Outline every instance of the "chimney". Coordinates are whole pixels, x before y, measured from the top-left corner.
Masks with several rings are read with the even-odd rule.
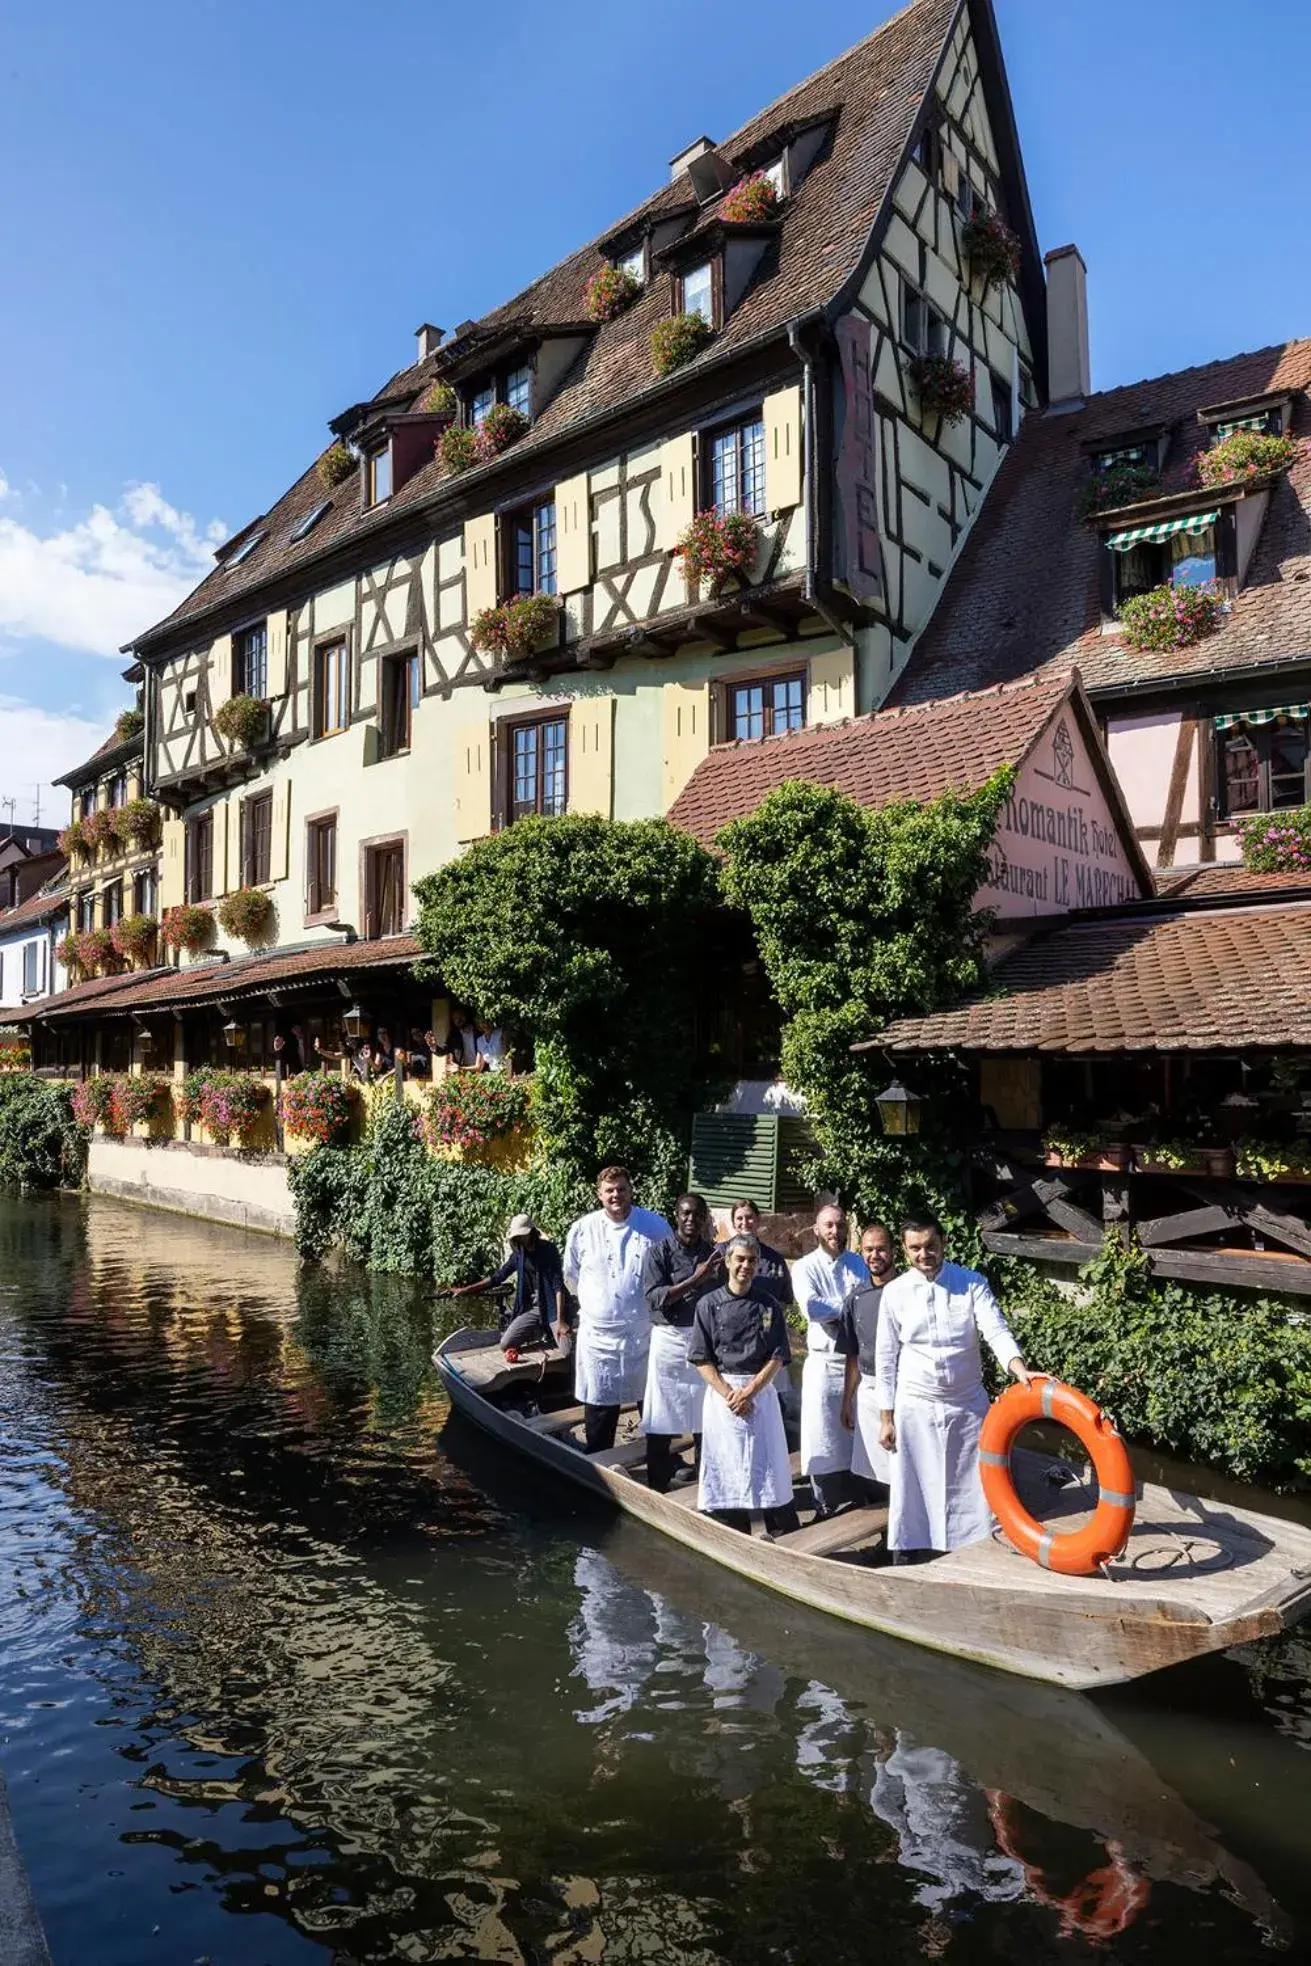
[[[693,161],[714,149],[714,143],[703,134],[684,150],[671,160],[669,166],[671,182],[677,180]]]
[[[1086,267],[1077,246],[1068,245],[1050,252],[1045,256],[1047,283],[1048,370],[1049,409],[1058,412],[1080,409],[1091,390]]]
[[[417,352],[417,359],[421,361],[437,351],[444,338],[444,329],[425,322],[416,330]]]

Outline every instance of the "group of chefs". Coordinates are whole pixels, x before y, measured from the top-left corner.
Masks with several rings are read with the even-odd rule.
[[[588,1453],[612,1448],[622,1406],[641,1404],[649,1486],[660,1490],[696,1480],[698,1509],[739,1530],[761,1512],[768,1533],[783,1534],[800,1527],[776,1378],[791,1357],[786,1311],[795,1302],[805,1322],[800,1459],[819,1518],[852,1500],[889,1498],[888,1546],[896,1563],[918,1562],[988,1535],[993,1525],[978,1472],[978,1435],[989,1401],[982,1381],[981,1341],[1010,1376],[1027,1384],[1028,1371],[985,1278],[946,1259],[942,1228],[930,1217],[901,1223],[902,1268],[891,1231],[877,1223],[864,1229],[859,1254],[849,1251],[847,1217],[838,1204],[821,1205],[814,1220],[816,1248],[791,1266],[758,1237],[759,1213],[749,1200],[733,1206],[731,1235],[716,1244],[705,1200],[691,1193],[678,1199],[673,1223],[636,1205],[628,1171],[610,1165],[597,1178],[598,1207],[573,1222],[561,1256],[525,1215],[509,1224],[510,1256],[495,1274],[465,1288],[514,1283],[501,1340],[507,1350],[571,1347]],[[675,1441],[691,1434],[695,1467],[675,1453]],[[566,1291],[578,1301],[576,1330],[568,1322]]]

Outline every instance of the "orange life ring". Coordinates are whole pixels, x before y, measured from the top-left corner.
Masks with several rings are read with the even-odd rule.
[[[1135,1484],[1128,1453],[1112,1421],[1084,1394],[1058,1379],[1034,1375],[1027,1386],[1013,1385],[993,1403],[982,1424],[979,1447],[982,1483],[988,1503],[1014,1547],[1045,1568],[1066,1575],[1091,1575],[1125,1548],[1135,1514]],[[1010,1453],[1018,1433],[1030,1422],[1046,1418],[1065,1426],[1077,1436],[1092,1460],[1100,1491],[1095,1517],[1084,1529],[1064,1534],[1049,1530],[1022,1506],[1010,1473]]]

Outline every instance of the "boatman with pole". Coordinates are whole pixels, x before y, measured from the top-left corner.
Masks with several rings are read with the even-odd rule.
[[[645,1388],[651,1327],[643,1285],[646,1256],[653,1246],[668,1239],[672,1232],[664,1217],[634,1206],[632,1184],[627,1169],[613,1164],[602,1169],[596,1186],[600,1207],[575,1221],[566,1238],[563,1272],[566,1287],[578,1299],[579,1319],[575,1345],[575,1391],[583,1408],[586,1452],[594,1453],[614,1446],[621,1405],[641,1402]]]
[[[793,1265],[792,1280],[796,1303],[806,1318],[807,1351],[802,1378],[801,1469],[810,1478],[817,1520],[833,1513],[845,1498],[852,1451],[852,1435],[842,1424],[846,1360],[836,1346],[842,1310],[855,1291],[868,1283],[870,1275],[862,1259],[847,1250],[847,1218],[840,1204],[826,1203],[818,1209],[813,1223],[817,1247]]]
[[[1024,1385],[1030,1374],[984,1276],[945,1260],[943,1229],[934,1217],[911,1217],[902,1224],[903,1245],[910,1268],[884,1287],[879,1307],[876,1347],[876,1395],[880,1412],[880,1444],[891,1457],[888,1545],[895,1563],[918,1562],[989,1536],[993,1525],[979,1470],[979,1433],[990,1403],[982,1381],[980,1339],[986,1342],[1005,1372]]]
[[[697,1369],[688,1362],[687,1350],[695,1309],[701,1297],[724,1283],[723,1256],[711,1241],[709,1208],[701,1195],[685,1194],[675,1203],[675,1234],[649,1250],[644,1267],[644,1289],[652,1326],[642,1425],[647,1439],[647,1486],[663,1494],[675,1479],[690,1479],[690,1470],[676,1476],[671,1444],[676,1436],[691,1432],[699,1456],[705,1386]]]
[[[775,1294],[762,1288],[756,1279],[760,1248],[754,1235],[734,1235],[725,1246],[726,1285],[703,1296],[697,1305],[687,1355],[706,1384],[697,1508],[734,1528],[749,1532],[751,1514],[763,1510],[766,1530],[783,1535],[801,1527],[793,1501],[791,1466],[775,1379],[791,1358],[784,1314]]]

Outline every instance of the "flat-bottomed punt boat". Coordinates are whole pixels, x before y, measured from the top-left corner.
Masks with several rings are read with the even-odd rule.
[[[509,1364],[491,1332],[463,1329],[446,1337],[433,1360],[455,1408],[514,1452],[617,1504],[621,1509],[740,1575],[846,1621],[1026,1677],[1084,1690],[1123,1682],[1228,1647],[1276,1634],[1311,1611],[1311,1529],[1147,1483],[1124,1554],[1096,1578],[1066,1577],[1040,1568],[996,1535],[923,1565],[893,1568],[883,1548],[886,1510],[854,1507],[783,1536],[746,1535],[697,1512],[694,1485],[659,1494],[645,1484],[645,1439],[628,1413],[616,1447],[590,1456],[582,1447],[582,1409],[571,1404],[567,1365],[540,1354]],[[1079,1484],[1053,1487],[1049,1459],[1019,1452],[1013,1464],[1023,1500],[1059,1532],[1086,1521],[1097,1497]]]

